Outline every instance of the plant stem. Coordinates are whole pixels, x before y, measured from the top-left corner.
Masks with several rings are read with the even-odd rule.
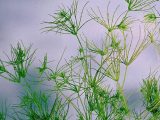
[[[117,81],[117,88],[120,92],[123,98],[122,98],[124,102],[124,106],[129,112],[128,104],[127,106],[127,101],[125,97],[125,95],[123,89]],[[130,111],[128,115],[129,115],[130,118]]]
[[[83,110],[87,117],[87,115],[86,110],[82,100],[80,94],[78,92],[78,97],[82,106]]]
[[[128,67],[128,65],[126,65],[124,76],[124,79],[122,83],[122,87],[121,87],[123,90],[124,86],[126,79]]]
[[[81,48],[83,49],[82,43],[81,42],[77,34],[76,37]],[[81,52],[84,53],[84,51]]]
[[[87,59],[85,57],[84,49],[79,37],[77,36],[79,35],[76,35],[77,41],[78,39],[79,44],[82,49],[82,52],[83,56],[81,57],[84,57],[85,61],[84,59],[85,65],[84,66],[85,74],[88,75],[89,78],[89,74],[88,67]],[[83,64],[83,63],[82,62],[82,64]]]

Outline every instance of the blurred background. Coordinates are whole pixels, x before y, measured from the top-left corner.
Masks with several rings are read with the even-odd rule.
[[[41,30],[45,25],[41,23],[52,20],[49,14],[53,15],[58,8],[63,4],[68,7],[72,2],[72,0],[0,0],[0,59],[6,59],[4,53],[2,52],[9,53],[10,45],[15,45],[19,41],[23,41],[24,44],[27,45],[33,44],[33,48],[37,49],[36,56],[36,61],[41,60],[46,53],[48,54],[49,60],[53,60],[58,61],[61,56],[63,51],[65,50],[64,58],[68,59],[69,58],[77,53],[77,42],[75,38],[69,35],[60,35],[53,32],[45,33]],[[138,91],[143,78],[147,77],[151,69],[155,68],[159,65],[158,58],[155,48],[151,46],[144,51],[138,58],[129,68],[129,69],[125,86],[126,94],[130,91],[131,95],[128,97],[131,104],[132,102],[134,107],[134,103],[138,101],[139,94]],[[0,78],[0,100],[6,100],[10,104],[14,104],[19,101],[18,97],[22,91],[19,85],[15,83],[10,82]],[[105,36],[105,29],[98,24],[94,22],[90,22],[82,30],[85,35],[90,39],[94,40],[98,45],[103,41],[101,41]],[[90,0],[87,8],[89,12],[92,7],[96,11],[98,6],[102,10],[105,16],[105,11],[107,6],[108,0]],[[121,6],[117,14],[124,12],[128,8],[124,0],[111,0],[110,12],[114,13],[113,12],[118,5]],[[135,36],[135,43],[137,39],[139,31],[137,26],[135,25],[133,32]],[[81,0],[79,3],[81,9],[87,0]],[[132,16],[139,18],[143,17],[143,14],[137,13]],[[85,13],[83,21],[84,20],[88,19],[88,12]],[[39,65],[39,62],[34,62],[34,66]],[[123,68],[122,71],[123,74]]]

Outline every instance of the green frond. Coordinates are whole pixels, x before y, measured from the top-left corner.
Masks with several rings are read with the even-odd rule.
[[[160,93],[159,78],[158,78],[154,75],[150,75],[150,76],[143,80],[143,83],[141,87],[141,92],[143,96],[146,109],[154,115],[156,115],[160,113]]]
[[[150,23],[151,21],[151,23],[156,22],[157,18],[158,17],[154,14],[156,13],[149,13],[144,16],[145,21]]]
[[[57,95],[56,98],[52,104],[50,100],[52,98],[44,92],[41,92],[33,91],[27,88],[24,95],[21,97],[21,101],[20,104],[16,105],[15,107],[22,111],[16,111],[18,115],[18,116],[22,116],[24,120],[26,119],[26,120],[30,119],[31,120],[38,120],[36,119],[43,120],[65,120],[67,117],[68,109],[66,105],[62,103],[62,99],[61,101]]]
[[[160,0],[124,0],[127,2],[128,6],[128,11],[143,11],[151,9],[152,8],[151,4],[152,5],[156,2]]]
[[[120,77],[120,60],[117,58],[111,58],[109,65],[106,70],[106,76],[112,79],[113,80],[118,81]]]
[[[111,16],[109,10],[110,1],[107,6],[107,12],[105,17],[103,15],[99,8],[98,9],[99,13],[97,14],[92,8],[91,10],[90,17],[94,19],[92,20],[94,20],[98,23],[104,27],[109,31],[107,32],[111,32],[117,28],[117,23],[119,19],[115,19],[115,14],[117,13],[119,6],[116,8],[112,16],[113,17],[109,17]],[[106,20],[105,18],[106,17]]]
[[[58,33],[67,34],[77,35],[79,30],[87,23],[92,19],[86,20],[86,21],[82,23],[83,13],[85,8],[88,3],[88,2],[84,5],[81,11],[79,17],[78,14],[78,2],[77,0],[73,0],[71,7],[64,8],[64,7],[59,10],[53,15],[50,16],[53,18],[53,21],[49,22],[43,22],[45,23],[49,25],[49,26],[42,28],[46,31],[44,32],[48,32],[53,31]]]
[[[129,65],[134,62],[139,55],[151,44],[150,38],[149,40],[148,36],[143,36],[145,37],[141,38],[141,29],[140,32],[138,42],[137,42],[135,47],[134,48],[133,52],[131,52],[131,48],[133,44],[132,43],[132,39],[129,45],[127,46],[129,47],[124,46],[124,50],[121,52],[123,52],[121,57],[122,59],[122,63],[123,63],[128,66]],[[126,42],[126,35],[124,35],[124,42]],[[126,43],[123,44],[126,45]],[[132,30],[131,33],[132,35]]]
[[[39,71],[40,75],[42,75],[45,71],[47,68],[48,59],[47,61],[48,57],[47,59],[47,53],[44,57],[42,64],[42,66],[37,68]]]
[[[9,60],[3,61],[1,59],[0,63],[1,61],[0,69],[0,73],[4,73],[3,75],[1,74],[0,75],[1,77],[13,82],[21,82],[21,79],[25,78],[28,72],[28,70],[32,63],[34,59],[35,49],[32,53],[31,48],[32,46],[30,45],[27,49],[23,44],[23,43],[18,42],[16,47],[11,46],[11,54],[10,56],[6,54],[5,54],[8,59]],[[13,69],[14,73],[10,72],[10,69]]]
[[[6,72],[6,69],[2,61],[0,59],[0,74],[2,74]]]
[[[117,25],[117,28],[123,31],[127,31],[129,28],[131,24],[135,22],[135,20],[134,20],[129,17],[124,17],[121,22]]]

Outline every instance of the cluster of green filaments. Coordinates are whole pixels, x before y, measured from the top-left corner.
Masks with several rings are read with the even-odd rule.
[[[141,11],[148,10],[152,7],[150,5],[155,2],[160,1],[158,0],[124,0],[127,2],[128,6],[128,10],[131,11]]]
[[[32,76],[29,71],[29,69],[33,63],[35,52],[35,50],[31,50],[32,46],[26,47],[20,41],[15,47],[11,45],[11,55],[5,54],[7,56],[7,60],[0,60],[0,77],[20,84],[23,90],[19,103],[12,106],[13,112],[8,112],[5,105],[4,109],[0,109],[0,120],[5,120],[9,119],[18,120],[68,120],[72,119],[79,120],[158,120],[160,117],[160,93],[159,78],[154,74],[150,74],[147,78],[143,80],[140,90],[143,99],[143,103],[142,111],[138,112],[133,110],[129,106],[128,98],[125,93],[125,85],[127,78],[127,74],[131,64],[137,59],[142,52],[152,44],[157,46],[160,34],[158,23],[159,16],[151,11],[154,5],[159,0],[124,0],[127,5],[126,11],[117,16],[118,11],[120,6],[116,7],[112,14],[110,11],[110,1],[107,5],[107,11],[104,16],[100,9],[98,7],[98,12],[91,8],[88,12],[90,18],[85,21],[82,20],[85,8],[88,3],[84,4],[81,11],[78,8],[78,0],[74,0],[70,7],[63,7],[56,11],[54,15],[50,15],[52,19],[50,22],[43,22],[48,25],[42,29],[46,32],[54,31],[56,33],[73,35],[76,39],[79,47],[76,55],[67,60],[62,64],[63,58],[63,54],[56,65],[57,66],[52,66],[48,59],[48,54],[44,56],[40,66],[35,67],[36,77]],[[101,26],[105,29],[105,35],[101,47],[97,45],[94,41],[87,38],[85,34],[80,31],[87,22],[94,22]],[[145,24],[144,31],[139,26],[139,32],[138,39],[134,35],[132,28],[135,23],[140,23]],[[145,15],[143,20],[133,19],[132,12],[143,12]],[[155,24],[155,29],[150,31],[146,26],[151,23]],[[110,87],[110,82],[114,84],[114,88]],[[133,42],[135,38],[138,42]],[[46,88],[46,83],[47,85],[47,91]]]
[[[154,117],[158,119],[158,117],[160,113],[160,90],[159,81],[159,77],[158,79],[155,75],[151,75],[153,76],[150,76],[143,81],[143,84],[141,88],[141,91],[145,100],[145,104],[146,110],[148,110]]]
[[[4,78],[13,82],[21,82],[22,79],[26,77],[28,70],[33,61],[34,57],[34,55],[35,51],[31,52],[31,46],[27,48],[22,44],[24,43],[18,43],[16,47],[11,46],[11,54],[10,56],[6,54],[6,56],[8,60],[4,61],[1,60],[0,69],[0,76]],[[13,73],[11,72],[9,71],[13,71]]]

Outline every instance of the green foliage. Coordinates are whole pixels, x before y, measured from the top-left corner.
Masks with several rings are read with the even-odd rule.
[[[145,101],[145,105],[146,109],[150,112],[155,116],[156,116],[160,114],[160,90],[159,83],[159,79],[155,78],[157,77],[153,75],[154,76],[150,76],[143,81],[143,85],[141,87],[141,91]]]
[[[106,76],[112,79],[113,80],[118,81],[120,76],[120,60],[117,58],[111,58],[108,68],[106,70]]]
[[[40,75],[42,75],[45,71],[47,68],[47,62],[48,64],[47,57],[47,53],[44,57],[44,59],[42,63],[42,66],[37,68],[39,72]]]
[[[123,31],[124,31],[128,30],[130,25],[135,21],[133,20],[129,17],[124,17],[121,22],[117,25],[118,29],[119,29]]]
[[[63,120],[67,119],[68,108],[64,108],[67,107],[66,105],[62,104],[62,101],[57,95],[56,98],[54,101],[54,102],[49,100],[51,100],[51,97],[44,92],[40,92],[31,90],[31,88],[26,88],[26,89],[22,97],[21,96],[21,100],[20,104],[16,105],[15,108],[20,110],[16,111],[16,116],[13,116],[13,118],[20,118],[24,120],[24,119],[29,120]]]
[[[158,0],[124,0],[127,2],[128,6],[128,10],[131,11],[140,11],[147,10],[151,8],[150,5],[154,3],[155,2],[160,1]]]
[[[121,120],[125,119],[125,118],[128,114],[128,109],[125,105],[124,106],[125,102],[123,98],[123,96],[120,91],[117,90],[116,93],[115,92],[112,96],[112,91],[108,89],[109,90],[106,90],[100,87],[101,86],[96,86],[95,90],[92,95],[92,97],[91,95],[88,101],[89,106],[89,110],[96,113],[97,115],[97,119],[99,120],[103,120],[105,119],[110,120],[114,119],[117,120]]]
[[[0,67],[0,74],[2,74],[6,72],[6,69],[2,61],[0,61],[1,62]]]
[[[51,16],[53,19],[53,21],[49,22],[43,22],[48,24],[51,25],[44,28],[46,32],[53,31],[58,32],[56,33],[69,34],[77,35],[79,30],[88,22],[91,20],[87,20],[87,21],[82,23],[82,19],[84,10],[88,2],[85,4],[80,14],[80,18],[78,19],[77,15],[78,11],[77,9],[78,5],[78,1],[76,0],[74,0],[71,6],[71,7],[64,8],[66,7],[64,7],[57,11],[54,15],[53,17],[51,14]]]
[[[0,71],[0,76],[4,78],[13,82],[19,82],[17,83],[21,82],[21,79],[25,78],[27,74],[28,70],[32,63],[34,58],[34,55],[35,51],[32,52],[31,49],[32,46],[30,46],[27,48],[22,44],[24,43],[17,43],[17,46],[15,47],[11,46],[11,53],[10,57],[6,53],[6,58],[7,56],[8,60],[4,61],[1,60]],[[13,73],[11,72],[9,71],[13,71]]]
[[[6,102],[5,104],[1,104],[0,113],[0,120],[7,120],[7,109]]]
[[[140,120],[158,120],[160,117],[160,92],[159,79],[155,75],[151,75],[142,81],[141,92],[144,99],[144,107],[142,111],[138,112],[133,111],[129,106],[128,102],[128,98],[124,92],[124,88],[127,78],[127,72],[131,64],[141,55],[144,50],[152,44],[158,46],[159,44],[158,39],[160,34],[158,20],[159,16],[154,13],[151,9],[158,0],[125,0],[128,6],[127,10],[117,15],[120,6],[116,7],[112,14],[110,11],[110,1],[107,5],[107,10],[104,14],[106,15],[105,17],[98,7],[98,12],[92,8],[89,12],[90,19],[89,19],[82,23],[83,14],[88,2],[83,6],[81,11],[78,9],[79,5],[77,0],[73,0],[71,7],[65,7],[59,8],[55,14],[50,16],[54,19],[50,22],[43,22],[49,26],[43,28],[45,32],[53,31],[57,33],[74,35],[79,45],[78,54],[65,61],[62,65],[60,64],[63,58],[63,54],[54,69],[51,66],[49,61],[48,63],[48,55],[46,54],[41,62],[41,66],[35,68],[38,75],[36,83],[37,87],[33,82],[28,82],[25,76],[29,75],[29,67],[31,66],[34,59],[35,49],[32,53],[32,46],[26,47],[22,43],[18,43],[16,47],[11,46],[11,53],[10,57],[6,54],[8,61],[0,60],[0,77],[18,83],[25,89],[20,99],[20,103],[14,106],[13,105],[14,114],[9,115],[11,119],[16,120],[66,120],[70,119],[85,120],[133,120],[131,119]],[[92,20],[104,27],[106,33],[100,47],[91,40],[88,39],[85,34],[81,34],[82,27]],[[133,40],[138,37],[134,37],[132,26],[135,23],[140,23],[138,40],[134,46]],[[145,13],[144,20],[133,19],[131,12],[137,12],[137,11]],[[7,115],[5,110],[0,111],[0,119],[5,120]],[[42,84],[42,86],[47,83],[52,86],[46,91],[39,88]],[[153,30],[150,30],[150,23],[153,23],[157,27]],[[115,88],[108,87],[110,84],[110,80],[115,86]],[[50,96],[57,94],[54,99]],[[122,64],[125,69],[123,73]],[[142,32],[141,26],[144,28]],[[23,78],[25,81],[21,82]],[[32,79],[31,75],[29,79]],[[74,116],[72,112],[72,111],[74,111]]]
[[[129,109],[125,104],[127,103],[125,103],[123,94],[119,91],[117,91],[111,98],[111,105],[112,107],[111,112],[115,112],[113,113],[115,114],[112,113],[112,118],[110,119],[121,120],[122,120],[126,118],[126,117],[129,113]]]
[[[157,20],[157,16],[153,13],[148,13],[150,14],[147,14],[144,16],[146,21],[149,22],[155,22]]]

